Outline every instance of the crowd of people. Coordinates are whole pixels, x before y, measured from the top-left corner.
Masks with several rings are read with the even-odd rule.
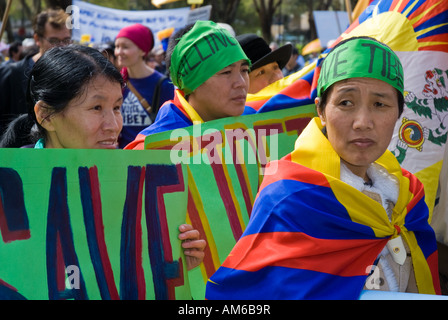
[[[437,253],[437,242],[428,221],[428,209],[423,200],[415,204],[414,197],[424,195],[422,184],[410,173],[401,169],[397,161],[387,149],[396,122],[403,110],[404,77],[399,58],[385,45],[371,38],[353,38],[336,45],[324,60],[318,82],[317,114],[299,138],[292,153],[275,163],[278,173],[265,178],[256,199],[249,225],[229,256],[207,284],[206,299],[237,299],[356,298],[367,282],[367,268],[379,268],[387,280],[382,289],[404,292],[441,293],[436,267],[423,258]],[[136,23],[124,28],[118,34],[113,44],[99,48],[72,44],[71,31],[65,26],[66,14],[63,10],[46,10],[36,17],[34,39],[39,51],[20,60],[0,66],[0,127],[3,131],[0,147],[127,149],[143,149],[145,139],[148,135],[218,119],[248,114],[245,97],[301,69],[299,50],[290,44],[272,50],[266,41],[254,34],[235,35],[213,21],[198,21],[175,32],[170,39],[165,53],[154,47],[154,35],[148,27]],[[185,224],[179,228],[189,269],[199,266],[204,257],[205,241],[191,225]],[[397,67],[384,74],[382,55],[385,51]],[[164,53],[166,57],[164,66],[155,62],[155,57]],[[410,210],[412,219],[403,219]],[[319,256],[317,260],[309,260],[312,255]]]

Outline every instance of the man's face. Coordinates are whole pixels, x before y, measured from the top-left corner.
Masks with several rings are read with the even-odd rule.
[[[250,81],[249,93],[254,94],[258,92],[264,88],[272,83],[277,81],[283,78],[283,74],[277,62],[273,62],[253,70],[249,73]]]
[[[57,29],[52,26],[49,22],[46,22],[44,36],[42,37],[35,35],[36,44],[40,47],[40,51],[42,54],[46,51],[55,46],[59,46],[66,45],[71,43],[71,31],[64,25],[61,29]]]

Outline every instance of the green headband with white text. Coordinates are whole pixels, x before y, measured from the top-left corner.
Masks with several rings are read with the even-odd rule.
[[[250,62],[237,40],[225,29],[210,21],[197,21],[191,30],[184,34],[176,45],[172,53],[170,71],[173,83],[187,95],[194,91],[198,87],[217,72],[234,63],[241,60],[247,60],[250,66]]]
[[[351,38],[335,46],[325,58],[321,68],[317,88],[317,93],[318,97],[333,84],[342,80],[359,77],[379,79],[391,85],[403,94],[404,90],[403,77],[403,68],[397,55],[387,46],[373,39],[359,37],[361,38]]]

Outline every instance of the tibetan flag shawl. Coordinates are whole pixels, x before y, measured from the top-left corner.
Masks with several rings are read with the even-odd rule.
[[[222,265],[207,283],[206,299],[358,299],[376,259],[389,240],[400,234],[411,250],[412,260],[419,293],[434,294],[440,293],[437,263],[437,247],[434,233],[428,222],[428,209],[424,201],[423,185],[410,173],[402,169],[392,154],[388,150],[377,162],[398,179],[400,192],[390,221],[384,208],[377,202],[340,180],[340,159],[323,134],[319,118],[314,118],[297,140],[295,150],[281,160],[270,163],[256,199],[250,221],[244,233]]]

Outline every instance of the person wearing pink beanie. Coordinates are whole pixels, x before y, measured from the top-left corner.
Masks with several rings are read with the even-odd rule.
[[[154,39],[152,31],[147,27],[140,24],[134,24],[121,29],[116,38],[115,43],[115,54],[117,58],[118,65],[122,68],[121,72],[127,85],[123,92],[124,99],[121,111],[123,116],[123,127],[119,144],[120,148],[126,146],[129,142],[133,141],[137,134],[153,122],[157,111],[156,107],[153,103],[159,103],[159,107],[164,101],[174,99],[174,87],[169,79],[157,71],[147,65],[145,59],[154,46]],[[195,229],[189,224],[182,224],[179,228],[181,234],[179,239],[183,240],[182,245],[186,257],[187,267],[189,270],[200,265],[204,258],[204,249],[206,245],[206,241],[200,238],[199,231]],[[160,97],[157,102],[153,98],[159,88]],[[148,110],[148,103],[151,109]],[[136,89],[138,93],[133,93]]]
[[[134,24],[125,27],[120,30],[115,40],[115,53],[118,65],[121,70],[122,75],[127,85],[123,92],[124,101],[122,106],[123,124],[123,129],[120,138],[120,148],[122,148],[134,139],[139,132],[153,123],[159,107],[166,101],[174,98],[174,86],[168,78],[146,64],[146,57],[154,46],[154,36],[151,29],[141,24]]]

